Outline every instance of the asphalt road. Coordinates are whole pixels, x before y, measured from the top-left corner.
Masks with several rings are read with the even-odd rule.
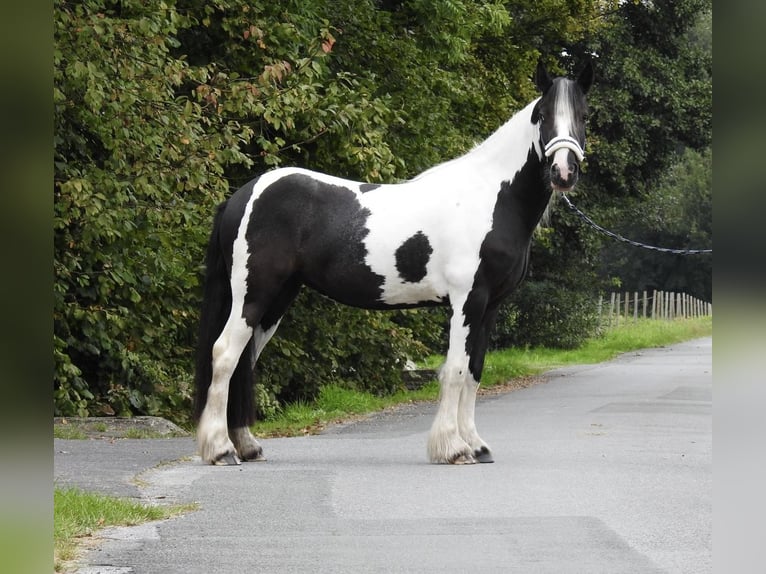
[[[556,370],[547,375],[548,382],[506,394],[481,398],[477,404],[477,426],[493,450],[495,464],[448,466],[427,464],[425,451],[426,435],[435,411],[435,404],[414,405],[356,423],[335,427],[316,437],[262,440],[268,461],[223,468],[201,464],[192,439],[112,440],[54,440],[55,483],[139,498],[155,503],[199,502],[199,510],[178,518],[142,526],[106,530],[103,541],[83,557],[79,574],[230,573],[386,573],[393,572],[486,573],[704,573],[712,571],[712,339],[707,338],[663,348],[630,353],[604,364]]]

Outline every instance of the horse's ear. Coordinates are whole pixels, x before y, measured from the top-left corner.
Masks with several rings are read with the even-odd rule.
[[[540,118],[540,103],[539,100],[533,108],[531,119],[531,123],[533,124],[537,124],[539,122]]]
[[[541,59],[537,64],[537,68],[535,74],[535,84],[540,91],[541,91],[544,95],[551,86],[553,82],[548,73]]]
[[[577,84],[582,88],[583,93],[587,93],[594,81],[595,77],[595,72],[592,60],[589,59],[586,63],[584,68],[581,71],[577,79]]]

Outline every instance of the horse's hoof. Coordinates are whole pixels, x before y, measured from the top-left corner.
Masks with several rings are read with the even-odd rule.
[[[252,448],[247,450],[243,452],[242,451],[238,452],[240,460],[248,462],[260,462],[267,461],[263,454],[262,448],[259,446],[256,448]]]
[[[468,453],[459,453],[450,460],[450,464],[459,465],[465,465],[476,464],[477,461],[472,454]]]
[[[263,454],[262,451],[257,452],[257,453],[243,457],[242,460],[246,462],[264,462],[267,460]]]
[[[216,458],[213,462],[214,465],[219,466],[233,466],[240,465],[241,463],[238,457],[232,452],[228,452]]]
[[[474,452],[474,458],[480,463],[493,463],[494,461],[490,451],[486,446],[482,446],[482,447]]]

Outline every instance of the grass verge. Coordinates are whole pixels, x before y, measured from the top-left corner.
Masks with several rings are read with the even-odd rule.
[[[612,358],[622,353],[645,348],[652,348],[712,335],[712,317],[666,321],[640,319],[634,323],[623,324],[587,341],[580,348],[569,350],[537,348],[490,351],[486,357],[481,388],[489,389],[503,385],[511,388],[529,386],[531,378],[552,369],[569,365],[598,363]],[[380,397],[368,393],[349,390],[335,385],[324,387],[314,403],[299,403],[286,405],[275,417],[254,424],[252,431],[259,437],[296,436],[318,433],[329,424],[348,420],[404,403],[437,399],[439,390],[438,384],[434,381],[415,391],[401,391],[393,395]],[[437,368],[444,360],[444,356],[431,356],[421,366],[425,368]],[[520,381],[516,386],[507,382],[515,380]]]
[[[271,437],[298,436],[318,433],[329,424],[353,420],[359,417],[404,403],[422,400],[430,400],[438,396],[438,384],[433,381],[415,391],[400,391],[392,395],[384,396],[377,396],[370,393],[351,390],[335,385],[329,385],[322,388],[316,400],[311,403],[301,402],[285,405],[275,417],[257,423],[251,428],[257,437]]]
[[[74,561],[83,542],[94,535],[100,529],[111,526],[131,526],[150,521],[166,519],[195,509],[195,505],[149,506],[133,500],[85,492],[75,488],[54,488],[54,572],[66,572]]]

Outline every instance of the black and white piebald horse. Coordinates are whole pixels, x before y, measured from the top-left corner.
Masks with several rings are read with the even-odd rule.
[[[477,432],[474,420],[475,400],[489,337],[501,302],[521,281],[526,272],[532,235],[554,192],[568,191],[576,184],[585,141],[586,94],[593,80],[593,69],[589,62],[576,80],[550,77],[543,65],[538,65],[534,81],[542,94],[466,155],[439,165],[404,183],[382,185],[356,182],[303,169],[282,168],[267,172],[240,188],[218,209],[206,256],[207,266],[196,373],[199,450],[203,461],[216,464],[237,464],[242,460],[262,460],[262,449],[248,428],[254,421],[252,368],[303,284],[343,304],[372,309],[392,309],[431,305],[451,306],[448,355],[439,373],[441,391],[438,410],[429,433],[427,451],[431,462],[461,464],[493,461],[490,448]]]

